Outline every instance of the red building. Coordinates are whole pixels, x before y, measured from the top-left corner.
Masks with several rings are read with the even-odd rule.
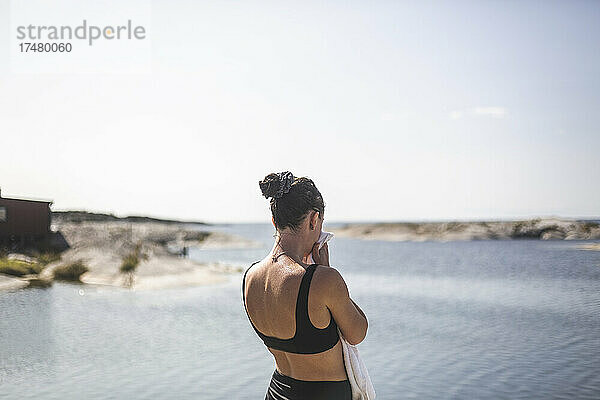
[[[0,243],[11,243],[22,244],[42,239],[50,233],[51,213],[50,207],[53,201],[34,200],[14,198],[3,198],[0,191]]]

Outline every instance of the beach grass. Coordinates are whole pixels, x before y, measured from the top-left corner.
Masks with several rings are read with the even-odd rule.
[[[77,260],[73,262],[61,265],[54,269],[54,279],[73,281],[79,281],[81,275],[89,270],[82,260]]]
[[[16,260],[12,260],[5,258],[0,258],[0,273],[19,277],[30,274],[38,274],[43,268],[42,264],[36,263],[29,263],[24,261]]]
[[[120,267],[120,271],[125,274],[130,273],[134,273],[141,261],[148,259],[148,256],[142,252],[142,246],[139,242],[135,247],[135,248],[132,252],[123,257],[121,266]]]
[[[124,284],[128,287],[133,287],[134,281],[134,276],[135,272],[141,261],[145,261],[149,259],[149,256],[142,251],[142,244],[140,241],[135,247],[132,252],[123,257],[121,266],[120,267],[120,271],[124,274],[125,278]]]
[[[43,253],[36,257],[38,263],[42,265],[43,266],[45,266],[53,262],[58,261],[62,258],[60,253],[50,252],[46,252],[48,253]]]
[[[6,255],[0,256],[0,273],[19,277],[32,274],[38,274],[43,270],[45,266],[53,262],[60,260],[61,256],[59,253],[43,253],[34,258],[33,257],[33,262],[17,259],[9,259]]]
[[[133,253],[128,255],[123,258],[122,263],[120,267],[120,271],[123,273],[131,273],[135,271],[140,262],[139,256]]]

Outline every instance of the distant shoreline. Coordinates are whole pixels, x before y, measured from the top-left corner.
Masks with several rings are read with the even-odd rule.
[[[97,213],[85,211],[73,210],[69,210],[65,211],[52,211],[52,220],[59,222],[69,222],[73,223],[84,222],[112,222],[116,221],[133,222],[151,222],[177,224],[211,225],[207,223],[199,221],[190,221],[167,219],[157,218],[145,216],[138,216],[134,215],[123,217],[118,217],[113,214],[101,213]]]
[[[600,239],[600,224],[594,221],[586,221],[557,218],[535,219],[516,221],[476,221],[434,222],[413,223],[409,222],[381,223],[350,223],[332,230],[337,236],[369,240],[400,241],[457,241],[480,240],[504,240],[527,239],[550,240],[595,240]]]

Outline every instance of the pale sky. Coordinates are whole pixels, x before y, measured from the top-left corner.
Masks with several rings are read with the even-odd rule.
[[[53,59],[31,58],[53,72],[15,71],[13,29],[7,0],[0,1],[0,147],[0,185],[3,195],[52,199],[56,210],[73,209],[221,222],[270,222],[268,201],[262,197],[257,182],[270,172],[290,170],[297,176],[311,176],[324,196],[329,221],[375,221],[519,218],[537,216],[600,217],[600,2],[484,1],[457,2],[335,1],[155,1],[147,4],[147,56],[136,59],[146,70],[114,74],[108,64],[121,62],[104,42],[95,47],[105,58],[107,73],[57,73]],[[94,19],[95,14],[64,10],[73,20]],[[110,17],[117,20],[143,18],[133,13]]]

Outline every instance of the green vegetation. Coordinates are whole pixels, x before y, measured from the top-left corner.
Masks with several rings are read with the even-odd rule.
[[[52,262],[60,260],[61,256],[59,253],[44,253],[35,257],[36,262],[29,262],[21,260],[8,259],[5,251],[3,254],[0,254],[0,273],[21,277],[22,276],[32,274],[38,274],[43,270],[45,266]]]
[[[126,280],[125,284],[130,287],[133,285],[134,274],[141,261],[144,261],[148,259],[148,255],[142,252],[142,247],[141,243],[138,243],[132,252],[123,257],[122,263],[120,269],[121,273],[126,274]]]
[[[88,271],[88,269],[85,265],[82,260],[78,260],[71,263],[61,265],[54,269],[54,278],[56,279],[72,281],[79,281],[82,274]]]
[[[30,274],[38,274],[44,267],[38,263],[29,263],[24,261],[16,260],[10,260],[6,258],[0,258],[0,273],[16,276],[22,276]]]
[[[542,220],[538,219],[533,219],[528,221],[517,221],[513,226],[512,232],[510,236],[514,239],[535,239],[539,238],[541,234],[541,230],[534,226]]]
[[[120,270],[123,273],[131,273],[135,272],[140,262],[148,259],[148,256],[142,252],[141,243],[138,243],[135,247],[133,252],[127,255],[123,258]]]
[[[135,272],[136,269],[140,262],[139,257],[135,254],[132,253],[124,257],[121,265],[120,270],[123,273],[131,273]]]
[[[584,222],[582,226],[583,231],[587,233],[590,233],[592,230],[600,227],[600,224],[593,222]]]
[[[36,258],[38,263],[44,267],[49,264],[53,262],[58,261],[62,258],[60,253],[50,252],[46,252],[48,253],[43,253],[38,255]]]

